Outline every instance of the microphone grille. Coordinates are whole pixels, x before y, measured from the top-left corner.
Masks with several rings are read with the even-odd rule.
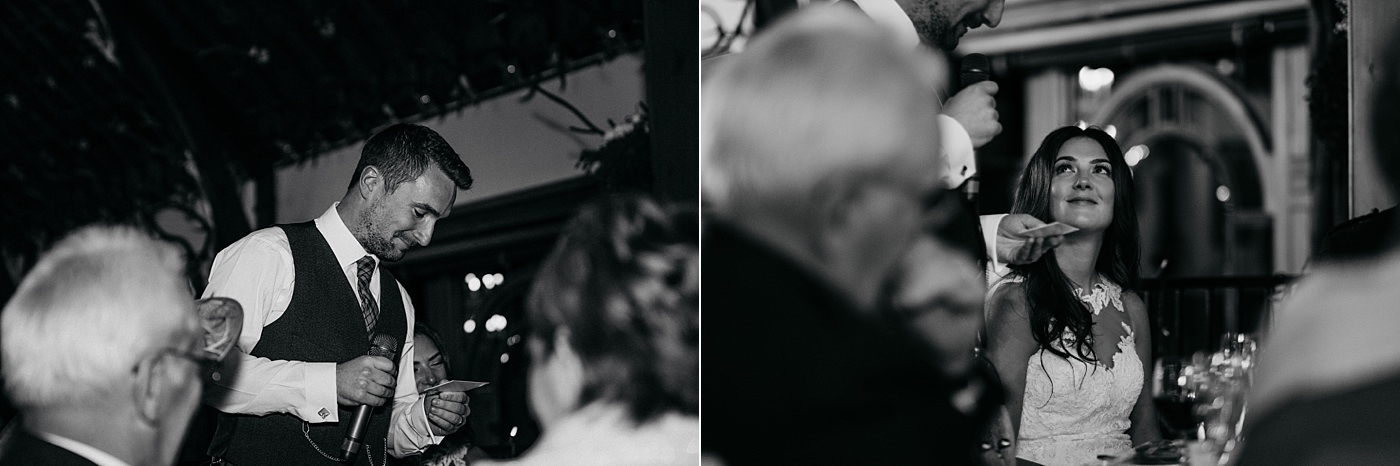
[[[990,64],[988,57],[979,53],[969,53],[962,59],[960,70],[963,72],[972,72],[989,73]]]
[[[372,345],[368,354],[375,356],[380,356],[392,359],[399,349],[399,340],[393,336],[381,333],[376,333],[372,338]]]
[[[990,80],[990,62],[986,56],[978,53],[971,53],[964,57],[960,65],[960,85],[964,87],[983,81]]]

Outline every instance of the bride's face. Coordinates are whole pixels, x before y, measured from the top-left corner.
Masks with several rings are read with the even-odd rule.
[[[414,372],[417,389],[421,392],[437,384],[445,378],[446,369],[444,360],[439,348],[428,337],[421,335],[414,335]]]
[[[1115,195],[1115,186],[1112,172],[1113,168],[1102,146],[1092,139],[1085,137],[1076,137],[1066,142],[1061,148],[1053,164],[1051,187],[1051,219],[1089,231],[1103,231],[1112,223]]]

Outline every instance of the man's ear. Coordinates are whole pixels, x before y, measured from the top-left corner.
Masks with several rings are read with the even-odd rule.
[[[141,361],[137,366],[132,394],[136,413],[139,420],[149,426],[154,427],[161,423],[163,415],[163,406],[165,402],[164,392],[169,390],[166,372],[170,366],[162,363],[165,358],[159,357],[153,357]]]
[[[850,242],[856,237],[861,229],[868,228],[869,219],[866,205],[872,201],[872,186],[858,184],[832,183],[825,188],[818,205],[820,227],[817,231],[824,232],[816,238],[818,250],[817,254],[824,260],[832,259],[831,255],[836,251],[847,250],[851,248]]]
[[[376,192],[382,191],[384,180],[382,174],[376,166],[368,165],[362,170],[356,186],[359,196],[363,199],[368,200],[373,198]]]

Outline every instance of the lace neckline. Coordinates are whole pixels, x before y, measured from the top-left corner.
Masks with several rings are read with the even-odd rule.
[[[1098,316],[1102,310],[1111,304],[1118,312],[1125,312],[1121,297],[1121,287],[1101,275],[1096,275],[1090,291],[1086,292],[1080,287],[1075,287],[1073,291],[1080,300],[1088,305],[1093,315]]]

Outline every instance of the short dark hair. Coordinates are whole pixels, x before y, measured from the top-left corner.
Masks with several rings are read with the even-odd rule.
[[[580,357],[585,373],[579,407],[595,401],[611,401],[627,406],[632,419],[639,424],[671,411],[698,414],[699,392],[698,238],[694,212],[666,208],[636,195],[609,196],[585,208],[569,223],[553,251],[541,267],[526,303],[532,338],[543,344],[547,354],[555,350],[554,340],[561,329],[568,330],[568,344]]]
[[[448,143],[436,132],[424,126],[414,124],[400,123],[389,127],[372,136],[363,147],[359,161],[347,189],[354,189],[367,165],[377,167],[385,182],[386,191],[393,192],[399,184],[419,178],[427,168],[430,161],[445,173],[461,191],[469,189],[473,182],[470,170]]]

